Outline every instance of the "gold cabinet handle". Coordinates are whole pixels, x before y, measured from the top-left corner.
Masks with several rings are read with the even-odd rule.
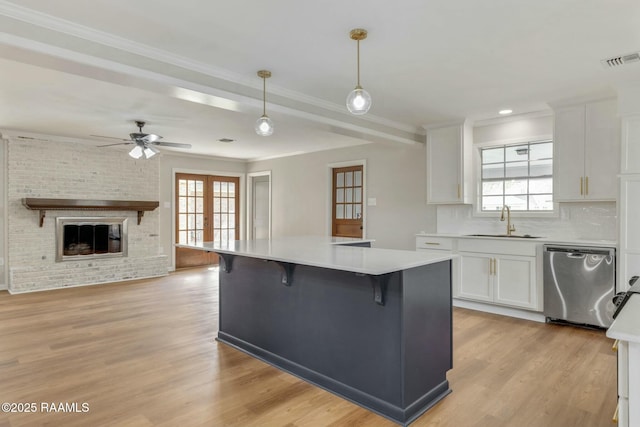
[[[586,176],[585,179],[585,195],[588,195],[589,193],[589,183],[588,176]]]
[[[615,410],[614,414],[612,418],[612,422],[614,423],[618,423],[619,415],[619,403],[618,403]]]
[[[428,245],[440,245],[440,243],[436,242],[426,242],[423,244]]]
[[[457,184],[457,196],[459,200],[461,197],[461,185],[459,184]]]
[[[581,196],[584,195],[583,188],[583,177],[580,177],[580,194]]]
[[[612,347],[612,351],[617,352],[618,350],[619,341],[620,340],[616,339],[613,344]]]

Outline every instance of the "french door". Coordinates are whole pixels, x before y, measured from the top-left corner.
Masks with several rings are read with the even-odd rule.
[[[239,239],[239,178],[235,177],[189,174],[178,173],[176,177],[175,207],[176,211],[176,231],[175,242],[182,244],[195,244],[203,242],[225,242]],[[218,264],[218,255],[202,251],[183,248],[176,248],[176,268],[182,268]]]

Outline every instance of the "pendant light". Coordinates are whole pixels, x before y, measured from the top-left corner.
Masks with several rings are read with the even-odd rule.
[[[365,39],[367,36],[367,30],[359,28],[350,31],[350,38],[357,41],[357,84],[354,90],[349,93],[346,102],[347,107],[350,112],[355,115],[362,115],[367,113],[371,106],[371,97],[368,92],[361,87],[360,82],[360,41]]]
[[[255,129],[257,134],[263,136],[269,136],[273,134],[274,128],[273,122],[266,114],[266,79],[271,77],[271,72],[267,70],[261,70],[257,72],[257,75],[263,79],[263,114],[256,122]]]

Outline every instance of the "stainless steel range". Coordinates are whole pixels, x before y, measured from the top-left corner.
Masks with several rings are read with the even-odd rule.
[[[612,299],[616,292],[615,279],[615,248],[601,247],[596,247],[545,245],[544,250],[543,270],[544,294],[544,314],[548,321],[571,323],[583,326],[593,326],[605,329],[611,325],[615,308]]]

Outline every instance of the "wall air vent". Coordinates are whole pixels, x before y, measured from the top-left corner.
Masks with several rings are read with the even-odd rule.
[[[601,62],[605,68],[614,68],[623,65],[636,62],[640,62],[640,53],[633,53],[631,54],[623,55],[610,58],[602,60]]]

